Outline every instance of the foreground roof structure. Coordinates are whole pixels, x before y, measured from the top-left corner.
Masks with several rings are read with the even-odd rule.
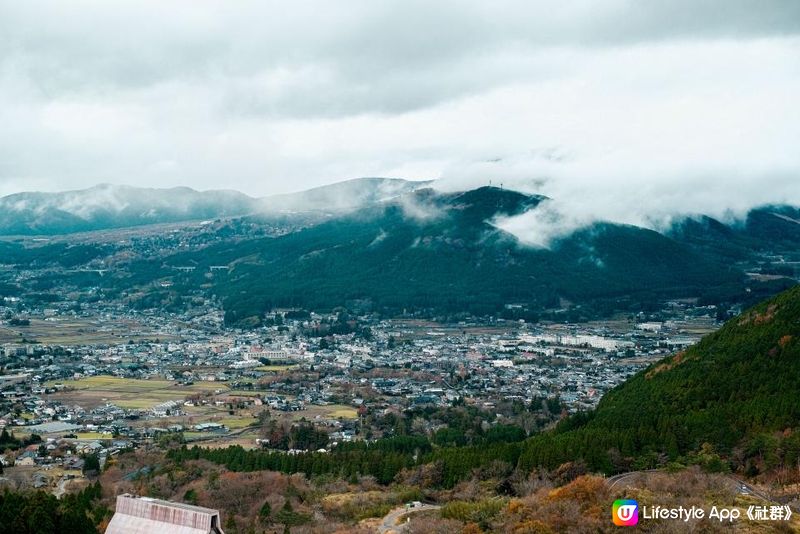
[[[220,516],[217,510],[157,499],[136,496],[128,494],[122,494],[117,497],[115,513],[106,530],[106,534],[224,534],[221,528]]]

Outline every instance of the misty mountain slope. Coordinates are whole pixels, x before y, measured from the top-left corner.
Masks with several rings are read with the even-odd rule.
[[[149,189],[105,184],[83,190],[54,193],[20,193],[0,198],[0,234],[11,235],[61,234],[162,223],[242,215],[249,213],[254,209],[255,200],[235,191],[210,191],[200,192],[184,187],[165,189]]]
[[[583,458],[594,468],[610,471],[648,467],[661,456],[673,460],[683,457],[687,461],[713,462],[715,453],[725,456],[740,455],[733,459],[742,466],[749,465],[757,469],[769,442],[782,449],[779,454],[791,454],[790,466],[800,459],[800,433],[790,431],[800,428],[800,405],[795,401],[800,385],[800,286],[796,286],[730,320],[718,331],[707,336],[697,345],[656,363],[606,394],[594,412],[585,417],[574,417],[561,424],[556,433],[533,438],[527,445],[520,461],[523,466],[545,465],[556,466],[565,461]],[[775,432],[782,433],[786,443],[779,446],[777,438],[768,437]]]
[[[550,249],[536,249],[522,246],[517,239],[490,224],[495,217],[513,215],[535,208],[543,198],[486,186],[472,191],[445,194],[426,189],[281,237],[237,244],[222,244],[207,248],[200,254],[187,253],[167,259],[169,264],[230,265],[229,274],[216,278],[215,291],[225,297],[225,308],[232,323],[257,317],[272,306],[332,307],[359,299],[381,309],[400,310],[407,308],[492,314],[510,303],[520,303],[533,309],[559,306],[561,298],[580,303],[635,294],[685,296],[719,286],[736,286],[742,278],[741,273],[704,257],[677,242],[653,231],[629,226],[597,224],[558,242]]]
[[[756,239],[762,243],[768,243],[779,244],[791,248],[795,248],[800,245],[800,209],[789,206],[770,206],[756,209],[749,212],[746,220],[745,231],[749,237]]]
[[[260,199],[258,210],[267,216],[276,212],[308,212],[318,211],[332,213],[340,213],[354,210],[379,202],[391,200],[400,196],[429,186],[432,181],[410,181],[401,179],[379,178],[357,178],[315,188],[300,192],[270,196]]]
[[[800,246],[800,209],[788,206],[766,206],[751,210],[743,220],[726,224],[710,217],[686,218],[676,223],[665,233],[676,240],[724,259],[738,261],[752,258],[754,252],[764,252],[775,254],[786,252],[795,252]]]
[[[184,222],[226,217],[251,216],[262,221],[284,220],[288,217],[310,223],[358,209],[412,192],[431,183],[381,178],[360,178],[300,192],[257,199],[235,191],[224,190],[196,191],[187,187],[156,189],[104,184],[87,189],[54,193],[19,193],[0,198],[0,235],[54,235],[139,226],[151,224]]]

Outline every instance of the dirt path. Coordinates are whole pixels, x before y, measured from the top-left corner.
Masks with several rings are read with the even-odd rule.
[[[399,507],[389,512],[383,519],[382,523],[378,528],[378,532],[381,534],[399,534],[404,530],[405,524],[398,524],[398,521],[404,516],[415,513],[440,509],[440,506],[434,505],[423,504],[414,508]]]

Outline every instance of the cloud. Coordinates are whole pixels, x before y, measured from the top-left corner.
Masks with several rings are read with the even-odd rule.
[[[492,182],[545,194],[554,200],[535,218],[497,221],[531,243],[545,245],[571,228],[601,219],[656,226],[679,213],[736,214],[757,202],[798,202],[800,123],[800,3],[792,1],[638,1],[498,2],[293,2],[291,8],[279,2],[5,2],[0,8],[0,124],[0,195],[25,190],[75,189],[105,182],[159,187],[185,185],[201,189],[235,188],[256,196],[293,191],[359,176],[439,179],[438,188],[457,189]]]

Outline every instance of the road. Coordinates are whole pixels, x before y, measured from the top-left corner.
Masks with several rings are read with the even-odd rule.
[[[768,495],[762,491],[748,483],[738,478],[731,475],[723,475],[727,479],[735,486],[737,491],[741,494],[748,495],[752,495],[765,501],[772,503],[776,502]],[[635,471],[612,476],[606,479],[606,483],[609,489],[613,489],[618,484],[635,477],[646,474],[658,472],[661,470],[648,470],[644,471]]]
[[[660,470],[645,470],[643,471],[634,471],[620,474],[609,477],[606,480],[606,484],[609,489],[613,489],[615,485],[627,479],[637,477],[637,476],[649,473],[657,472]]]
[[[423,504],[414,508],[399,507],[389,512],[383,519],[382,523],[378,528],[378,532],[381,534],[399,534],[406,528],[404,523],[398,525],[398,521],[404,516],[415,513],[440,509],[440,506],[436,505]]]

